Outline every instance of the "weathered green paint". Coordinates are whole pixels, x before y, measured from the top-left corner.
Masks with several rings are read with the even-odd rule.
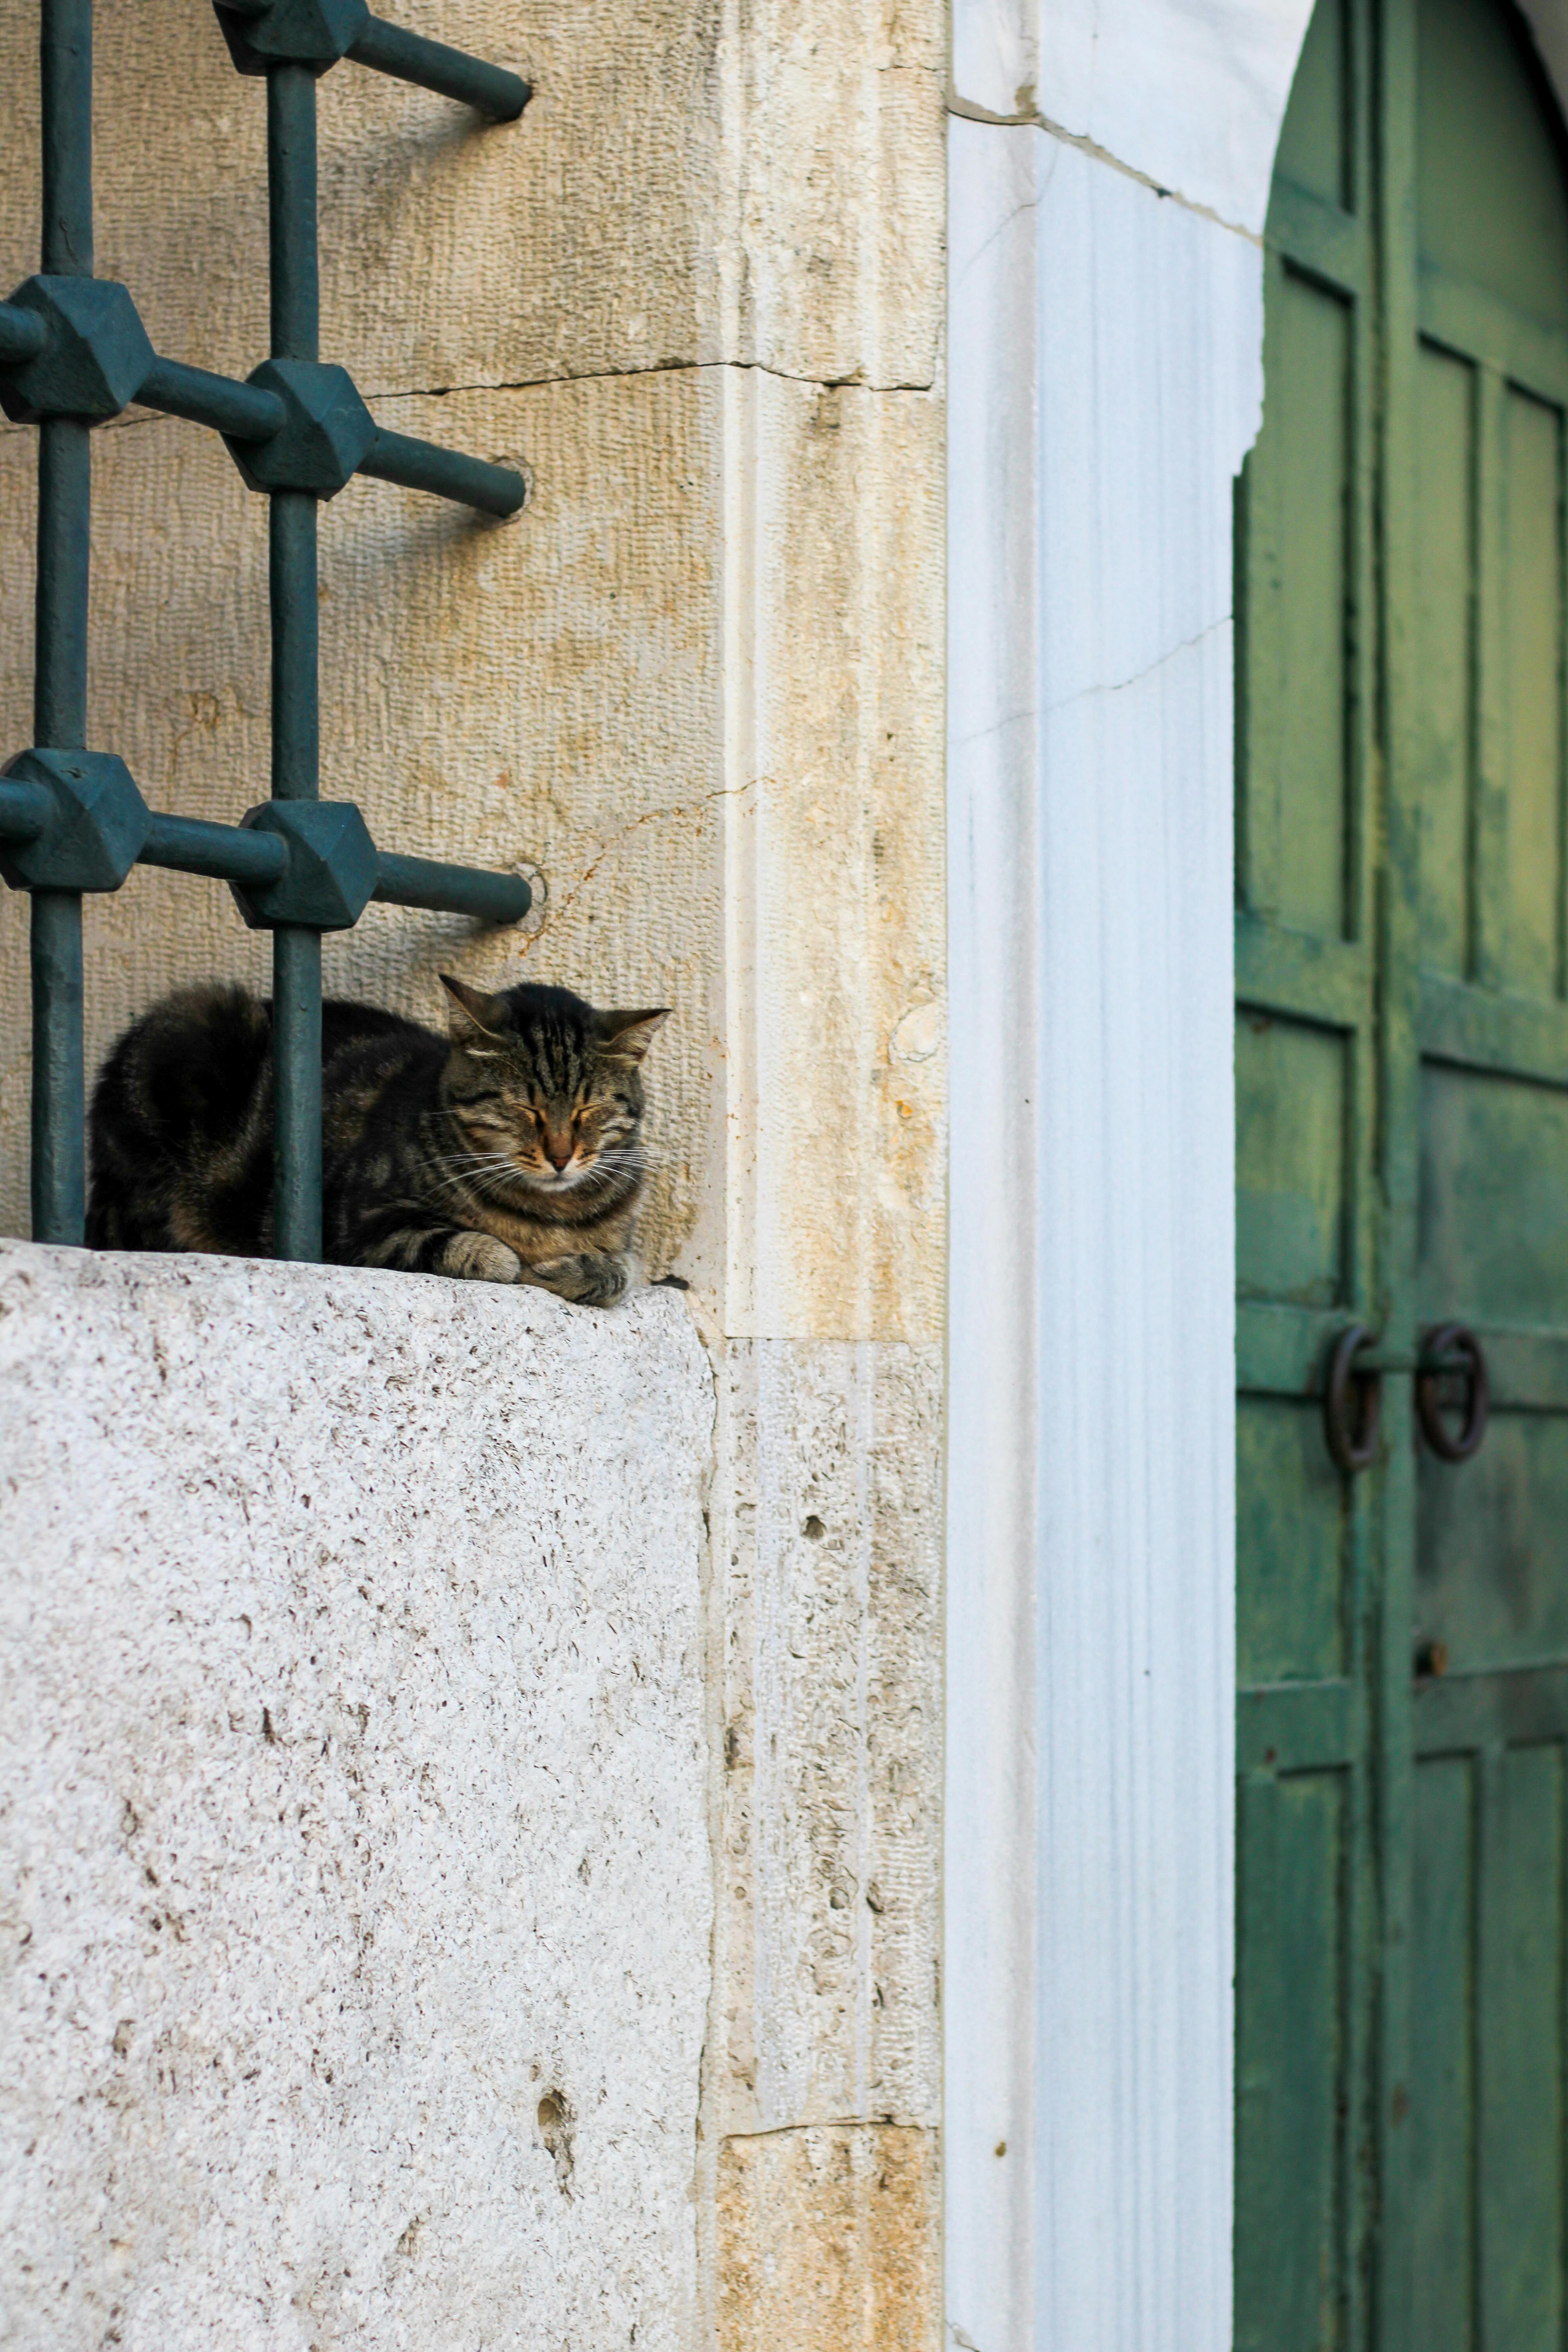
[[[1240,1591],[1237,1632],[1238,1674],[1245,1687],[1344,1675],[1347,1658],[1348,1509],[1344,1486],[1323,1444],[1321,1414],[1317,1406],[1277,1396],[1242,1395],[1237,1402],[1238,1545],[1244,1559],[1268,1560],[1270,1573],[1245,1580]]]
[[[1249,1009],[1238,1017],[1236,1038],[1237,1087],[1247,1114],[1238,1137],[1237,1272],[1241,1297],[1331,1307],[1340,1295],[1343,1278],[1346,1134],[1349,1090],[1343,1042],[1331,1032]]]
[[[1568,146],[1527,38],[1502,0],[1319,0],[1281,140],[1266,247],[1266,421],[1238,497],[1238,1903],[1237,2343],[1246,2352],[1560,2352],[1568,2321]],[[1352,1483],[1329,1462],[1318,1403],[1327,1347],[1353,1320],[1407,1364],[1423,1328],[1456,1318],[1478,1329],[1493,1375],[1493,1423],[1479,1455],[1455,1466],[1416,1453],[1409,1372],[1385,1374],[1380,1462]],[[1415,1682],[1417,1643],[1446,1644],[1447,1677]]]

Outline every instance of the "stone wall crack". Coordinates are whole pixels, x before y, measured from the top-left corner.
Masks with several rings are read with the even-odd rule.
[[[936,390],[936,372],[920,380],[871,383],[857,372],[840,375],[797,373],[768,365],[764,362],[728,358],[710,361],[669,360],[640,364],[502,380],[395,387],[362,387],[362,396],[368,402],[439,399],[450,396],[517,393],[559,385],[596,383],[668,373],[702,373],[726,370],[766,375],[777,381],[825,391],[850,389],[874,395],[928,395]],[[171,423],[162,413],[132,406],[97,427],[100,432]],[[0,440],[23,436],[34,428],[0,421]]]
[[[1262,247],[1262,237],[1244,226],[1228,219],[1210,206],[1164,184],[1084,134],[1072,131],[1032,106],[1009,113],[1000,113],[950,91],[944,100],[944,110],[951,117],[982,125],[1001,128],[1035,128],[1061,143],[1073,148],[1156,194],[1258,247]]]
[[[934,2137],[936,2126],[917,2118],[885,2114],[874,2116],[836,2116],[768,2127],[755,2132],[734,2132],[721,2135],[721,2146],[749,2146],[796,2137],[844,2131],[881,2131],[918,2132]]]

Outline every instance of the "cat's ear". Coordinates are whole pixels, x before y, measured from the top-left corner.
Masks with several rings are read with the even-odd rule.
[[[498,1041],[506,1033],[508,1008],[504,997],[488,995],[443,972],[438,976],[448,995],[448,1030],[454,1045],[465,1045],[480,1036]]]
[[[612,1058],[640,1063],[657,1034],[669,1015],[669,1008],[627,1012],[606,1012],[596,1014],[601,1053]]]

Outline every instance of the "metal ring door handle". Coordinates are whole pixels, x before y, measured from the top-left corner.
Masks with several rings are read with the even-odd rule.
[[[1329,1363],[1324,1402],[1324,1433],[1331,1455],[1342,1473],[1350,1476],[1371,1466],[1376,1456],[1381,1412],[1381,1378],[1375,1370],[1356,1370],[1354,1360],[1361,1350],[1373,1345],[1373,1336],[1363,1326],[1350,1326],[1335,1342]],[[1352,1411],[1352,1389],[1357,1392],[1357,1402]]]
[[[1486,1433],[1489,1412],[1489,1387],[1484,1353],[1476,1334],[1460,1324],[1450,1322],[1425,1335],[1421,1350],[1424,1362],[1438,1357],[1461,1360],[1446,1370],[1463,1372],[1468,1385],[1465,1420],[1457,1433],[1444,1421],[1438,1386],[1446,1372],[1435,1364],[1418,1370],[1414,1391],[1421,1433],[1434,1454],[1446,1462],[1458,1463],[1468,1459],[1479,1450]]]

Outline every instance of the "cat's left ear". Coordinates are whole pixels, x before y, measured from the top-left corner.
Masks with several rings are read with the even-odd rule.
[[[669,1008],[629,1012],[605,1012],[596,1015],[601,1052],[611,1057],[640,1064],[658,1032],[669,1016]]]
[[[508,1009],[504,997],[488,995],[443,972],[438,976],[450,1000],[448,1013],[448,1029],[455,1045],[468,1044],[477,1034],[496,1040],[505,1034]]]

